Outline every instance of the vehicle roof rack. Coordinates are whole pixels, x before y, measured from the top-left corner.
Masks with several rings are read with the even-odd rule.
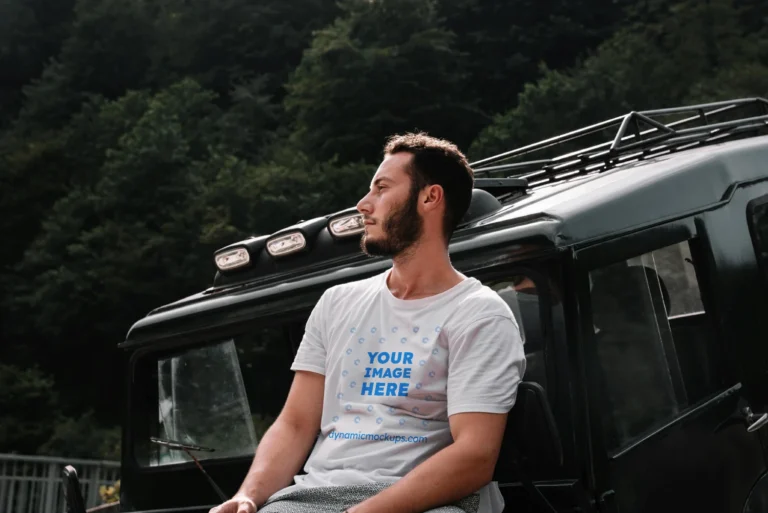
[[[719,142],[732,138],[762,133],[768,126],[768,100],[758,97],[688,106],[633,112],[586,127],[471,163],[475,176],[503,176],[507,178],[521,178],[526,180],[528,189],[584,174],[603,171],[623,164]],[[613,128],[619,127],[611,140],[550,158],[511,162],[507,162],[543,150],[551,150],[581,138]],[[694,115],[665,124],[661,119],[694,113]],[[757,111],[754,115],[737,114],[750,109]]]

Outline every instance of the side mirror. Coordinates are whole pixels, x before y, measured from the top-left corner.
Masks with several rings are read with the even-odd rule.
[[[82,494],[76,469],[68,464],[63,470],[63,488],[66,506],[66,513],[86,513],[85,505]]]
[[[563,466],[563,450],[558,430],[545,391],[539,383],[522,381],[518,386],[516,403],[509,415],[499,458],[493,479],[501,483],[520,482],[527,476],[551,473]]]

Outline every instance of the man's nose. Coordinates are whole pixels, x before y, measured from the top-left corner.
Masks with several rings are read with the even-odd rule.
[[[356,207],[359,212],[365,215],[370,215],[372,211],[371,207],[371,203],[369,199],[370,192],[368,193],[357,203]]]

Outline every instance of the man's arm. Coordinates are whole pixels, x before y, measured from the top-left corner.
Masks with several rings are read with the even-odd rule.
[[[311,449],[320,428],[324,388],[324,376],[313,372],[297,371],[283,409],[278,417],[265,434],[260,442],[251,466],[239,490],[232,499],[211,510],[211,513],[252,513],[273,494],[291,484],[292,479],[299,471]]]
[[[507,414],[477,413],[461,413],[450,416],[449,421],[454,443],[443,449],[422,463],[389,488],[348,510],[351,513],[421,513],[433,508],[459,500],[477,491],[491,481],[498,457],[506,424]]]

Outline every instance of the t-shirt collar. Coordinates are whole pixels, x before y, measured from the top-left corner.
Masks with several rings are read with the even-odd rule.
[[[388,278],[392,271],[392,268],[390,268],[382,274],[381,285],[384,296],[392,305],[399,307],[412,308],[417,308],[437,302],[447,297],[451,297],[466,287],[471,283],[475,281],[473,278],[467,277],[452,287],[440,293],[422,298],[414,299],[400,299],[393,295],[387,284]]]

